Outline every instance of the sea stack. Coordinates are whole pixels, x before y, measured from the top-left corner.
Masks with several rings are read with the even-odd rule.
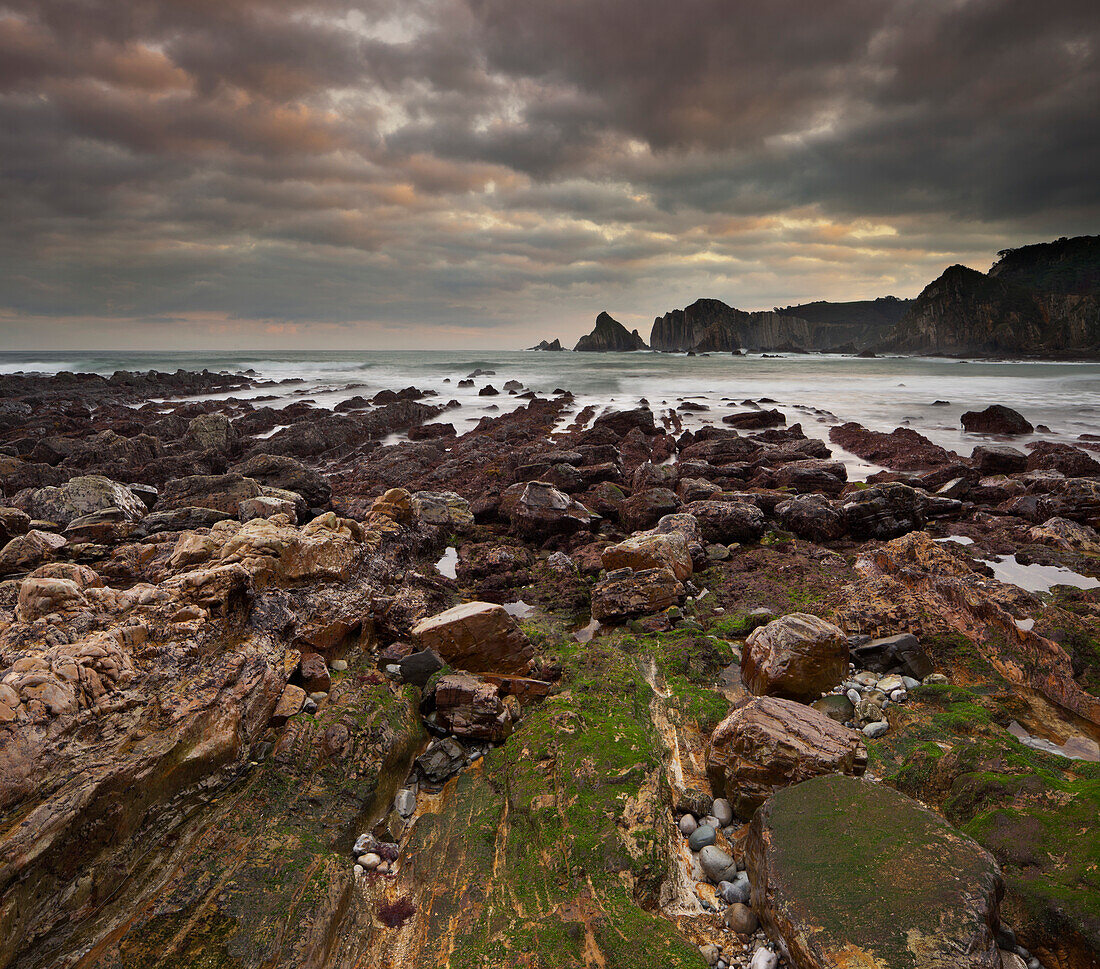
[[[606,312],[601,312],[597,318],[592,332],[580,338],[573,350],[577,351],[629,351],[650,349],[637,330],[629,331]]]

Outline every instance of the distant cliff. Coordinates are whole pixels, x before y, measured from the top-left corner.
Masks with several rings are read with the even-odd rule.
[[[581,337],[573,350],[579,351],[631,351],[649,349],[637,330],[631,332],[605,312],[601,312],[596,320],[595,326],[591,333]]]
[[[903,313],[906,302],[887,297],[881,300],[842,304],[820,302],[781,310],[749,312],[732,307],[717,299],[700,299],[683,309],[677,309],[655,319],[650,340],[652,349],[670,351],[730,351],[738,349],[775,350],[794,348],[809,350],[858,349],[879,341]],[[807,317],[799,314],[802,309],[807,310]]]
[[[924,289],[892,333],[883,342],[881,349],[898,352],[981,355],[1020,354],[1044,356],[1090,356],[1100,353],[1100,247],[1097,237],[1083,237],[1005,251],[988,275],[960,265],[952,266]]]

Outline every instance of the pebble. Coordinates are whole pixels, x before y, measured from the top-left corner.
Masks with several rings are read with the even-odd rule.
[[[691,851],[698,851],[707,846],[712,845],[716,842],[717,834],[715,828],[708,825],[701,825],[690,835],[688,843]]]
[[[317,703],[311,698],[307,698],[304,702],[302,708],[303,711],[308,714],[312,714],[316,712],[318,708]]]
[[[309,699],[318,704],[328,698],[328,693],[323,691],[318,691],[310,694]]]
[[[721,882],[718,886],[718,896],[728,905],[739,904],[749,904],[751,896],[751,885],[747,873],[739,872],[733,880]]]
[[[344,660],[334,660],[330,665],[331,670],[338,672],[345,672],[348,668],[348,663]]]
[[[733,811],[730,802],[725,798],[719,798],[714,800],[711,807],[711,813],[717,819],[719,827],[725,827],[732,823],[733,817]]]
[[[768,949],[761,947],[754,952],[750,965],[750,969],[775,969],[778,963],[778,959],[775,953]]]
[[[371,833],[365,833],[358,836],[354,844],[353,853],[357,856],[365,853],[377,846],[377,840]]]
[[[382,858],[377,854],[373,852],[369,852],[359,857],[358,862],[365,870],[373,870],[379,867],[382,863]]]
[[[357,863],[353,866],[353,871],[356,876],[360,876],[364,874],[365,870],[363,866]]]
[[[703,872],[712,883],[718,884],[737,874],[736,860],[729,854],[717,846],[712,844],[704,847],[700,852],[699,861]]]
[[[862,697],[858,690],[854,688],[850,688],[845,694],[847,698],[854,706],[858,706],[862,698]]]
[[[892,691],[889,698],[893,703],[899,703],[905,701],[907,698],[907,692],[903,689]]]
[[[680,820],[678,826],[681,833],[686,837],[690,836],[698,829],[698,824],[694,816],[689,813],[684,815]]]
[[[877,688],[884,693],[888,694],[903,687],[903,682],[901,677],[896,675],[891,675],[885,677],[878,681]]]
[[[925,677],[922,682],[923,685],[945,685],[949,683],[948,679],[945,675],[938,673],[932,673]]]
[[[920,681],[908,676],[902,676],[902,680],[904,687],[908,690],[915,689],[921,685]]]
[[[712,815],[707,815],[702,820],[700,824],[714,828],[716,831],[723,826],[719,820]]]
[[[888,730],[889,725],[887,721],[877,721],[867,724],[863,729],[864,735],[872,739],[878,738],[884,735]]]
[[[716,966],[720,958],[720,950],[715,944],[708,944],[700,947],[699,951],[703,958],[709,966]]]

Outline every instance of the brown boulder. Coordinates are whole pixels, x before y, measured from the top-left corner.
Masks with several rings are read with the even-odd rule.
[[[434,699],[438,724],[460,738],[500,743],[511,734],[513,727],[512,714],[501,699],[498,686],[467,673],[443,675],[437,682],[434,691]]]
[[[512,617],[499,605],[482,602],[468,602],[418,622],[412,629],[412,635],[421,649],[432,649],[451,666],[475,671],[527,674],[534,656],[533,648]]]
[[[262,495],[261,488],[255,480],[234,473],[219,475],[194,475],[170,479],[165,484],[157,504],[159,512],[187,507],[208,508],[234,516],[238,516],[240,502]]]
[[[301,680],[301,684],[307,693],[328,692],[331,685],[330,674],[324,656],[314,652],[306,652],[301,655],[298,670]]]
[[[595,586],[592,598],[592,618],[602,621],[656,613],[682,601],[686,593],[684,587],[672,571],[664,568],[647,569],[639,572],[625,568],[610,573]]]
[[[746,818],[776,791],[809,778],[828,773],[862,774],[867,767],[867,751],[860,736],[818,712],[797,702],[774,697],[758,697],[751,699],[728,715],[714,730],[707,751],[707,774],[715,793],[729,799],[739,817]]]
[[[277,727],[284,726],[289,719],[301,711],[307,696],[306,692],[300,687],[289,683],[285,688],[276,706],[271,718],[271,725]]]
[[[741,663],[741,678],[746,687],[755,695],[775,695],[808,702],[815,700],[842,680],[847,672],[849,655],[846,636],[840,628],[825,620],[805,613],[792,613],[774,620],[753,630],[747,637]]]

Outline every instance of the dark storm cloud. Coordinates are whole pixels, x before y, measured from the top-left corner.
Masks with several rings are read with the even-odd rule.
[[[516,333],[526,322],[576,332],[604,305],[644,319],[704,293],[754,307],[809,298],[912,293],[953,260],[984,266],[1002,245],[1095,229],[1100,209],[1100,17],[1093,2],[1001,0],[776,0],[754,4],[717,0],[554,0],[0,0],[0,324],[14,340],[32,340],[53,320],[58,342],[75,332],[84,343],[110,320],[171,320],[196,341],[236,333],[243,343],[271,322],[317,321],[346,342],[345,322],[364,321],[358,332],[430,334],[438,323],[474,341],[480,328]]]

